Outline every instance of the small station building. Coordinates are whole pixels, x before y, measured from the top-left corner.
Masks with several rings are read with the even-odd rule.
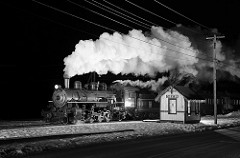
[[[203,99],[192,90],[188,87],[180,86],[169,86],[164,90],[158,94],[158,95],[155,99],[156,102],[157,100],[160,104],[160,121],[168,121],[175,122],[192,123],[198,122],[201,120],[200,109],[201,105],[204,101],[204,99]]]

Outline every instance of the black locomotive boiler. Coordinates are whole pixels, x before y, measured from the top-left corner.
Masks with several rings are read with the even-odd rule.
[[[70,78],[65,78],[64,80],[65,84],[65,88],[63,88],[59,85],[55,85],[55,89],[52,96],[52,100],[50,101],[46,110],[42,110],[42,115],[46,122],[60,122],[64,124],[75,124],[78,120],[85,123],[100,122],[104,121],[108,122],[112,120],[121,118],[124,113],[125,112],[121,112],[121,107],[115,105],[124,105],[120,102],[116,103],[116,97],[114,92],[107,89],[107,85],[105,83],[93,82],[82,87],[82,83],[79,81],[74,81],[74,88],[69,88],[69,84]]]

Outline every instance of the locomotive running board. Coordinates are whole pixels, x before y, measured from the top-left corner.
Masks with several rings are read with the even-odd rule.
[[[97,103],[106,104],[110,102],[81,102],[75,101],[77,102],[66,102],[69,103]]]
[[[73,101],[69,102],[66,103],[95,103],[106,104],[110,102],[82,102],[78,101],[72,102]],[[54,101],[49,101],[47,102],[52,103]]]
[[[103,104],[104,103],[105,104],[110,102],[66,102],[69,103],[102,103]],[[54,101],[49,101],[47,102],[52,103]],[[125,103],[123,102],[114,102],[117,103]]]

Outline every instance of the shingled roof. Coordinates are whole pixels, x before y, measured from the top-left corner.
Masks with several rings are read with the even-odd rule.
[[[174,88],[185,97],[188,99],[196,99],[203,100],[203,97],[202,97],[198,94],[192,90],[188,87],[180,86],[175,86]]]
[[[174,86],[173,88],[175,89],[185,97],[185,98],[190,99],[204,100],[203,97],[202,97],[198,94],[192,90],[188,87],[180,86]],[[165,93],[171,88],[173,87],[171,86],[168,87],[164,90],[158,94],[158,95],[155,99],[155,101],[159,101],[160,97]]]

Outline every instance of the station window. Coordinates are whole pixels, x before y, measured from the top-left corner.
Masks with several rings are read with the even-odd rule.
[[[129,92],[125,92],[125,98],[129,98],[130,96]]]
[[[132,92],[129,92],[129,97],[134,98],[136,97],[136,93]]]
[[[198,101],[194,102],[196,103],[195,106],[195,114],[199,114],[200,110],[200,102]]]
[[[138,100],[137,103],[137,107],[140,108],[141,108],[141,100]]]
[[[143,106],[143,101],[140,101],[140,108],[144,107]]]
[[[149,108],[152,108],[152,101],[149,101]]]
[[[187,103],[187,114],[190,115],[191,113],[191,104],[189,100]]]

